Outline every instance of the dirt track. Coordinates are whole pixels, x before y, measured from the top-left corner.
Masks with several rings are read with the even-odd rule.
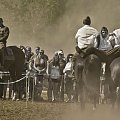
[[[87,105],[87,108],[85,112],[81,112],[80,108],[79,103],[75,104],[77,103],[66,104],[68,103],[33,103],[33,105],[30,101],[28,104],[28,106],[26,109],[26,103],[24,102],[16,101],[18,102],[6,101],[0,101],[0,120],[118,120],[120,119],[120,115],[115,108],[114,112],[113,110],[112,112],[110,105],[99,105],[96,111],[92,111],[92,107],[91,105]]]

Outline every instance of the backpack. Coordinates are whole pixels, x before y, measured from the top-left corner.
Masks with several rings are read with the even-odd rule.
[[[52,66],[50,76],[51,79],[59,79],[60,77],[60,70],[59,66]]]

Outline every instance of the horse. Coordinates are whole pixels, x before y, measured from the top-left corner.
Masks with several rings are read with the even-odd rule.
[[[90,98],[91,101],[92,99],[93,105],[93,110],[97,109],[96,108],[97,102],[98,104],[100,89],[100,77],[101,65],[101,61],[97,56],[92,54],[93,55],[88,56],[84,61],[84,66],[83,71],[82,75],[83,73],[83,80],[85,88],[85,98]]]
[[[100,86],[100,75],[101,65],[101,61],[97,56],[93,55],[91,55],[85,58],[85,59],[79,55],[77,55],[74,65],[75,75],[76,80],[76,84],[77,94],[80,94],[80,98],[81,108],[83,111],[85,108],[86,97],[88,94],[89,91],[89,95],[93,101],[93,107],[95,110],[96,106],[96,105],[98,98]]]
[[[16,46],[8,46],[8,47],[1,49],[0,50],[0,62],[4,62],[3,67],[5,67],[0,70],[3,71],[9,71],[10,75],[10,83],[11,81],[13,82],[20,79],[22,77],[22,73],[24,69],[25,56],[22,50]],[[21,85],[22,81],[19,81],[21,82],[15,83],[13,85],[13,91],[16,98],[16,99],[20,99],[21,97],[22,86]],[[4,58],[6,56],[3,56],[3,49],[5,50],[10,49],[8,50],[12,50],[12,54],[14,54],[11,56],[14,57],[14,59],[10,60],[11,55],[10,57],[8,54],[7,58],[8,57],[6,61]],[[12,88],[11,86],[9,90],[12,90]]]
[[[111,96],[111,101],[113,110],[115,105],[115,103],[117,99],[118,110],[120,107],[120,57],[119,57],[115,59],[111,62],[110,67],[110,71],[109,72],[110,76],[109,81],[109,85]]]
[[[87,54],[83,57],[89,56],[87,55],[93,54],[97,55],[102,61],[106,62],[106,82],[108,82],[109,86],[110,95],[111,99],[112,107],[114,109],[116,98],[118,102],[118,109],[120,105],[119,106],[120,102],[120,89],[119,91],[120,83],[120,79],[119,81],[120,73],[120,61],[119,63],[120,59],[120,47],[118,46],[110,50],[105,53],[104,51],[101,51],[95,48],[94,47],[90,48],[87,49]],[[116,95],[116,90],[118,86],[117,94]]]

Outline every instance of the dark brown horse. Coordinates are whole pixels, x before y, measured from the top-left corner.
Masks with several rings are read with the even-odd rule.
[[[120,48],[119,46],[115,48],[110,50],[110,51],[105,52],[97,49],[93,47],[92,48],[88,48],[87,53],[85,56],[89,56],[87,55],[93,54],[97,55],[101,60],[106,62],[107,63],[106,70],[106,81],[108,82],[109,86],[109,88],[111,95],[112,108],[114,108],[115,102],[117,97],[118,101],[118,107],[119,109],[120,99],[120,90],[118,90],[118,95],[116,95],[116,88],[119,87],[120,87],[120,78],[119,80],[120,76]]]
[[[91,100],[93,104],[93,110],[97,109],[96,108],[96,104],[98,103],[100,90],[100,77],[101,63],[100,59],[96,56],[95,55],[91,55],[87,57],[84,61],[83,77],[84,85],[85,86],[86,98],[90,98],[90,102]]]
[[[112,107],[114,110],[114,106],[117,99],[118,106],[118,110],[120,106],[120,57],[119,57],[115,59],[114,59],[110,65],[110,71],[108,72],[111,72],[111,78],[109,78],[109,82],[111,97]],[[117,89],[118,86],[118,91]]]
[[[86,96],[89,95],[89,97],[93,100],[94,108],[96,108],[96,104],[98,99],[97,99],[99,94],[100,78],[100,77],[101,61],[99,60],[97,56],[93,55],[88,56],[86,59],[83,59],[79,54],[76,58],[75,67],[75,77],[77,81],[77,88],[79,92],[80,96],[80,101],[82,110],[86,109],[85,108]]]
[[[7,47],[7,48],[12,50],[14,58],[14,60],[10,60],[9,57],[10,57],[9,55],[7,60],[5,60],[1,57],[3,57],[2,53],[3,53],[1,49],[0,51],[0,61],[4,62],[4,69],[5,71],[9,71],[10,73],[10,82],[13,81],[20,80],[18,79],[22,78],[22,74],[24,67],[25,57],[23,51],[19,48],[15,46],[11,46]],[[13,90],[16,95],[16,98],[19,99],[21,98],[21,90],[22,92],[21,88],[22,89],[21,85],[22,81],[19,82],[14,84],[13,85]]]

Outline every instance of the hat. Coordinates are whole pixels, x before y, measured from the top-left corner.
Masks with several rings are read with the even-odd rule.
[[[44,50],[41,50],[40,53],[44,53]]]
[[[62,51],[58,51],[58,55],[63,55],[64,53]]]
[[[58,54],[57,50],[54,54],[56,57]]]
[[[28,46],[25,48],[29,51],[31,51],[31,47],[29,46]]]
[[[89,16],[88,16],[83,20],[83,24],[86,25],[90,25],[91,24],[91,20]]]
[[[39,46],[34,49],[36,50],[40,50],[40,47]]]

